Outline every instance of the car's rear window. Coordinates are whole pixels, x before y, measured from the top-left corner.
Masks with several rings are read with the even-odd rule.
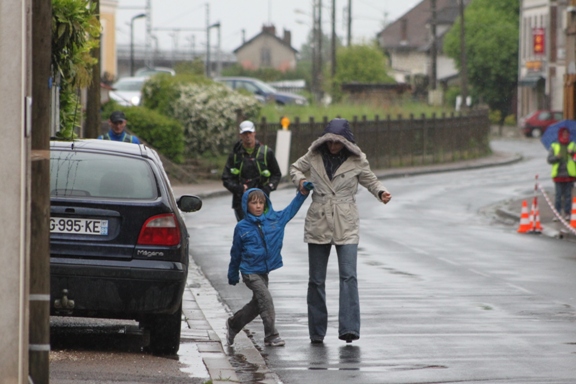
[[[73,198],[73,197],[84,198],[88,197],[122,199],[156,199],[158,192],[155,177],[150,166],[145,160],[115,155],[86,152],[51,150],[50,167],[50,186],[51,196]]]

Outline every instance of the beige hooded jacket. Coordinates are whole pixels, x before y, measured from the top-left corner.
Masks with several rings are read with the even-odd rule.
[[[359,183],[363,186],[381,202],[379,192],[388,192],[371,170],[366,156],[357,145],[340,135],[332,133],[326,133],[312,143],[307,153],[290,166],[290,175],[293,182],[298,186],[301,180],[305,179],[313,183],[312,202],[308,210],[305,222],[304,242],[318,244],[359,244],[359,217],[355,199]],[[350,151],[350,155],[344,163],[337,169],[332,180],[327,176],[319,147],[330,141],[339,141]]]

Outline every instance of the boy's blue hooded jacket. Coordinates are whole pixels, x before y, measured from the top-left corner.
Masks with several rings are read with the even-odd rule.
[[[258,189],[250,188],[242,195],[242,208],[245,214],[244,219],[237,223],[235,228],[232,247],[230,252],[231,258],[228,273],[229,283],[233,285],[239,282],[239,271],[245,274],[266,274],[273,270],[280,268],[283,264],[281,253],[283,242],[285,226],[296,214],[307,197],[299,192],[289,205],[283,210],[274,212],[270,199],[266,195],[266,206],[264,212],[261,216],[254,216],[248,212],[248,193]]]

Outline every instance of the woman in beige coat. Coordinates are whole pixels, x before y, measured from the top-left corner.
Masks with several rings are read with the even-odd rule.
[[[307,153],[290,166],[290,173],[292,180],[302,191],[304,182],[308,180],[314,184],[315,188],[312,194],[312,202],[306,215],[304,240],[308,245],[309,267],[309,278],[307,298],[309,332],[311,343],[322,343],[327,331],[327,312],[325,292],[325,283],[328,260],[332,245],[335,245],[338,258],[340,281],[339,316],[339,338],[349,343],[360,338],[360,312],[356,268],[359,237],[359,218],[355,198],[359,183],[363,186],[381,202],[385,204],[390,201],[391,195],[372,172],[365,155],[356,144],[348,122],[344,119],[333,119],[327,125],[322,135],[312,143]]]

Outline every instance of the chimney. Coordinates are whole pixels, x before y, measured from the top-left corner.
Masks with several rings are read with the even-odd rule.
[[[291,46],[291,32],[288,30],[284,29],[283,41],[288,45]]]
[[[264,32],[271,34],[275,36],[276,34],[275,26],[271,24],[269,25],[263,25],[262,30]]]

